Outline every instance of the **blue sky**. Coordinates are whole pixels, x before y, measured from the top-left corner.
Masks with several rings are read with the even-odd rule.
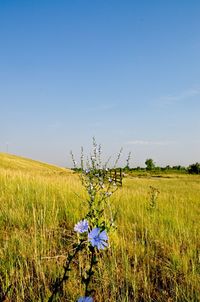
[[[103,1],[29,0],[0,0],[0,153],[7,150],[11,153],[64,166],[71,165],[69,153],[71,148],[78,157],[81,145],[86,151],[90,149],[93,135],[102,145],[105,155],[115,155],[122,146],[124,153],[122,161],[127,157],[128,151],[132,152],[131,166],[143,165],[146,158],[152,157],[158,165],[177,164],[187,165],[200,160],[200,17],[200,1],[187,1],[171,0],[167,1],[123,1],[113,0]]]

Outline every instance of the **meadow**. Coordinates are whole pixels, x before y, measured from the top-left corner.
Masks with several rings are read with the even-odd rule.
[[[103,302],[165,301],[172,302],[200,301],[200,177],[196,175],[181,175],[173,174],[154,177],[150,175],[142,177],[132,174],[124,178],[122,187],[117,190],[110,200],[113,212],[116,216],[116,230],[110,235],[110,245],[99,263],[94,280],[95,290],[94,301]],[[86,211],[86,192],[80,181],[78,174],[69,170],[1,153],[0,160],[0,301],[14,302],[31,301],[47,301],[51,293],[52,285],[58,275],[62,273],[66,255],[73,247],[73,227],[84,215]],[[63,297],[58,297],[56,301],[75,301],[83,290],[83,286],[77,277],[76,273],[72,269],[70,281],[66,283]],[[156,188],[160,194],[155,195],[150,187]],[[78,262],[73,265],[78,267]]]

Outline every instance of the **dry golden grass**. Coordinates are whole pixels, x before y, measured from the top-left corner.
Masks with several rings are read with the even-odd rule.
[[[110,248],[105,254],[100,261],[94,282],[96,288],[95,301],[101,302],[150,301],[200,301],[200,177],[187,175],[171,175],[170,178],[141,178],[133,177],[125,179],[122,188],[115,193],[111,199],[112,210],[117,214],[116,224],[118,229],[110,235]],[[47,301],[52,284],[58,274],[62,272],[62,264],[68,251],[72,248],[74,223],[82,218],[86,210],[86,195],[77,175],[68,170],[49,165],[4,154],[0,154],[0,285],[2,293],[11,285],[6,301]],[[72,271],[70,282],[66,284],[65,295],[56,301],[75,301],[82,291],[82,287],[76,275]],[[154,208],[150,210],[150,186],[156,187],[160,192]]]

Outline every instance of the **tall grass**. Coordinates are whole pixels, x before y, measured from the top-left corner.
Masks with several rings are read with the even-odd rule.
[[[95,301],[103,302],[148,301],[200,301],[200,176],[183,175],[178,177],[173,175],[169,178],[125,178],[122,188],[111,198],[112,206],[116,211],[116,219],[117,231],[111,234],[111,247],[100,261],[94,281],[96,285]],[[51,288],[56,277],[62,273],[62,265],[65,261],[65,256],[72,247],[72,232],[74,224],[84,215],[86,194],[76,174],[60,168],[1,154],[0,159],[0,279],[1,297],[9,289],[4,301],[47,301]],[[66,284],[64,297],[57,298],[57,301],[75,301],[82,290],[82,285],[72,270],[70,281]],[[152,210],[149,209],[150,197],[150,186],[157,188],[160,193]]]

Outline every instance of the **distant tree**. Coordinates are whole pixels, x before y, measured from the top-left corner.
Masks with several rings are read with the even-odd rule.
[[[177,170],[181,170],[182,167],[179,165],[175,166],[173,166],[172,169]]]
[[[188,173],[193,174],[200,174],[200,163],[196,163],[191,165],[188,167]]]
[[[153,159],[146,159],[145,163],[146,167],[146,170],[150,171],[154,169],[155,167],[155,162],[154,164]]]

